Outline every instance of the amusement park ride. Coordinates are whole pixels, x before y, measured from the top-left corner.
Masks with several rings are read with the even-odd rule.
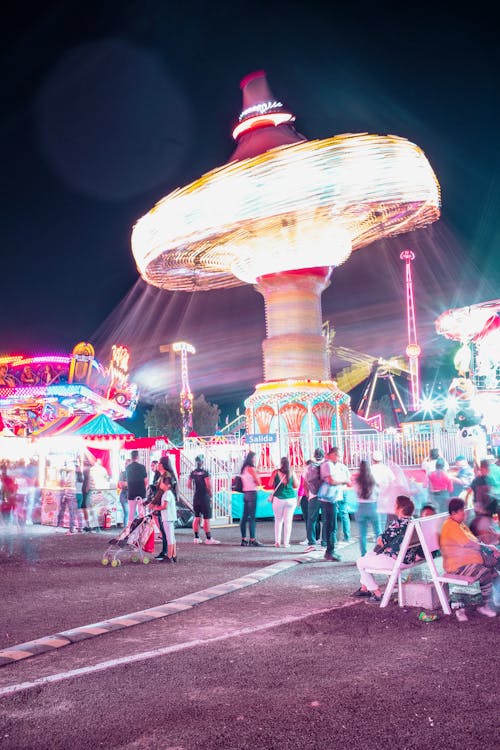
[[[339,435],[351,426],[350,399],[331,378],[330,365],[322,329],[321,294],[330,283],[333,269],[348,259],[350,253],[383,238],[414,230],[438,219],[440,211],[440,189],[434,173],[422,150],[406,139],[390,135],[347,134],[310,142],[294,128],[295,117],[271,93],[263,70],[249,75],[241,83],[244,106],[232,135],[237,144],[229,162],[165,197],[133,227],[132,248],[139,272],[147,283],[169,290],[199,291],[251,284],[264,296],[267,335],[262,347],[265,380],[246,401],[247,432],[263,435],[309,435],[318,431]]]
[[[327,320],[323,325],[327,349],[330,355],[334,353],[341,359],[352,363],[349,367],[345,368],[335,376],[338,387],[347,393],[366,380],[366,384],[356,411],[359,416],[380,429],[382,425],[378,417],[370,417],[372,405],[378,382],[382,381],[386,383],[395,423],[399,426],[402,414],[405,418],[409,412],[419,411],[419,359],[421,350],[417,342],[417,335],[411,262],[416,258],[412,250],[404,250],[399,257],[405,261],[406,301],[406,310],[408,341],[406,352],[407,359],[402,355],[393,356],[388,359],[358,352],[346,347],[333,347],[334,329]],[[394,378],[399,376],[406,376],[410,381],[410,399],[408,409]]]
[[[48,354],[31,356],[25,355],[9,355],[0,357],[0,421],[11,434],[25,436],[42,434],[48,427],[69,417],[104,415],[112,420],[125,419],[133,415],[138,399],[137,386],[129,381],[129,353],[127,347],[113,345],[110,363],[106,369],[96,360],[93,346],[85,341],[75,346],[70,356]]]
[[[450,386],[449,393],[452,398],[450,407],[457,425],[461,428],[463,437],[473,440],[484,436],[484,431],[495,432],[500,439],[500,420],[500,299],[446,311],[437,318],[435,325],[438,333],[460,344],[454,358],[454,363],[457,373]]]

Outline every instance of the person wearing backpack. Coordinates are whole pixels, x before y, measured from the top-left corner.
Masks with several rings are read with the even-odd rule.
[[[316,545],[318,541],[316,537],[316,533],[318,525],[318,520],[321,508],[321,503],[317,496],[322,480],[320,466],[324,459],[324,452],[320,447],[314,450],[314,460],[310,461],[305,473],[304,478],[308,496],[307,517],[307,526],[306,524],[308,545],[303,552],[308,553],[316,550]]]

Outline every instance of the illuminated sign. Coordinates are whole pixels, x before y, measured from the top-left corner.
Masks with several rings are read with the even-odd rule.
[[[273,443],[277,441],[277,433],[269,433],[267,434],[249,434],[245,435],[245,442],[249,444],[262,444]]]
[[[283,104],[278,101],[269,101],[254,105],[242,111],[239,117],[240,122],[244,119],[250,116],[257,114],[261,115],[266,113],[271,110],[283,108]]]

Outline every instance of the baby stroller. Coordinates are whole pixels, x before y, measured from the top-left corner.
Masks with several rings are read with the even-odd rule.
[[[121,565],[121,557],[128,557],[133,562],[141,561],[145,564],[149,563],[150,559],[143,549],[152,533],[154,533],[154,521],[152,515],[148,514],[141,518],[137,518],[133,520],[129,528],[125,528],[117,538],[110,540],[108,549],[104,554],[101,562],[105,567],[109,562],[113,568]]]

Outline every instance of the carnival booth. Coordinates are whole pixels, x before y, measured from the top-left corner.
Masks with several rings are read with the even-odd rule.
[[[74,474],[76,469],[88,474],[88,492],[87,503],[90,525],[105,527],[123,523],[122,511],[118,499],[118,484],[120,468],[120,452],[124,441],[133,436],[130,432],[102,414],[94,417],[83,416],[65,419],[44,429],[34,435],[38,446],[41,495],[41,523],[47,525],[57,525],[60,505],[63,496],[67,489],[65,477],[67,472]],[[69,526],[69,511],[66,511],[62,519],[62,526]]]
[[[95,359],[92,344],[81,342],[75,346],[71,355],[16,355],[0,356],[0,458],[9,484],[11,478],[15,481],[18,505],[24,507],[26,523],[39,522],[50,525],[68,525],[67,513],[58,519],[61,500],[64,493],[78,495],[81,490],[80,473],[87,474],[89,521],[92,525],[109,526],[121,521],[116,498],[120,466],[120,449],[125,439],[134,436],[115,421],[133,416],[138,398],[137,387],[128,380],[129,351],[123,346],[113,346],[109,365],[105,368]]]

